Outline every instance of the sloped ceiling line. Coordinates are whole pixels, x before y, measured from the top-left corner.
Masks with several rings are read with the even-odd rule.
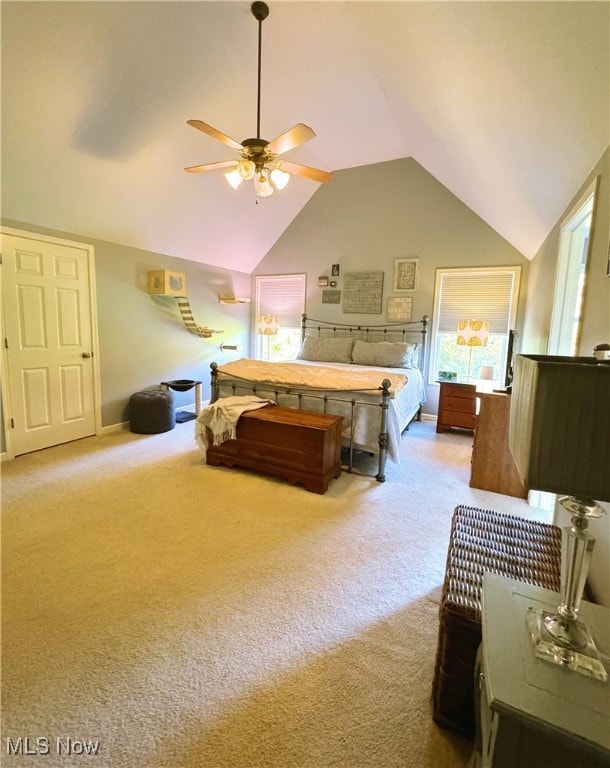
[[[533,256],[610,141],[610,2],[391,2],[271,2],[265,32],[263,135],[274,138],[299,121],[313,127],[317,138],[291,152],[290,160],[335,172],[410,156],[528,258]],[[185,125],[189,118],[203,119],[239,141],[253,134],[255,123],[256,43],[249,3],[193,1],[176,3],[2,2],[2,210],[5,217],[250,273],[318,190],[317,183],[294,177],[286,189],[256,206],[252,189],[230,190],[220,171],[194,177],[183,172],[185,166],[231,158],[218,144]]]

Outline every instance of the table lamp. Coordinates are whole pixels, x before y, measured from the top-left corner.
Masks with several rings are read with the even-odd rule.
[[[558,503],[571,514],[571,524],[562,530],[561,593],[556,612],[528,610],[527,620],[536,656],[601,680],[608,678],[589,628],[578,615],[595,540],[588,530],[589,520],[606,514],[596,501],[610,501],[610,365],[597,363],[594,358],[526,355],[516,355],[515,360],[509,431],[509,446],[525,489],[534,489],[563,495]]]
[[[468,372],[467,381],[470,381],[472,350],[473,347],[486,347],[489,334],[489,322],[478,320],[458,320],[457,338],[456,342],[458,346],[468,346],[469,350],[468,365]]]
[[[258,334],[267,337],[266,342],[266,360],[269,360],[269,337],[277,334],[280,326],[280,322],[278,317],[274,315],[259,315],[257,323],[257,330]]]

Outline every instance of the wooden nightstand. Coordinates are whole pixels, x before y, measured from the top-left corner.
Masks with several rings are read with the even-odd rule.
[[[436,432],[443,432],[454,427],[465,429],[474,430],[476,419],[476,385],[456,382],[440,382],[440,391]]]

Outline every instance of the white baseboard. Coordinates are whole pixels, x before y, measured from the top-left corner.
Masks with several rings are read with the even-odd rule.
[[[130,421],[125,421],[103,427],[102,427],[99,433],[100,435],[109,434],[122,431],[128,431],[130,428]],[[181,406],[175,409],[178,411],[187,411],[194,412],[195,406],[195,402],[190,404]],[[209,400],[202,401],[202,408],[209,406]]]
[[[421,416],[421,421],[437,422],[437,416],[433,414],[422,413]]]
[[[101,435],[113,433],[123,431],[129,430],[130,426],[130,421],[125,421],[103,427],[102,427],[99,433]]]

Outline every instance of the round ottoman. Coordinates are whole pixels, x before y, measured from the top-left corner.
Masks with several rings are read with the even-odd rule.
[[[132,432],[140,434],[153,434],[165,432],[171,430],[175,427],[175,417],[173,405],[173,398],[171,392],[159,389],[143,391],[135,393],[130,397],[129,404],[130,427]]]

